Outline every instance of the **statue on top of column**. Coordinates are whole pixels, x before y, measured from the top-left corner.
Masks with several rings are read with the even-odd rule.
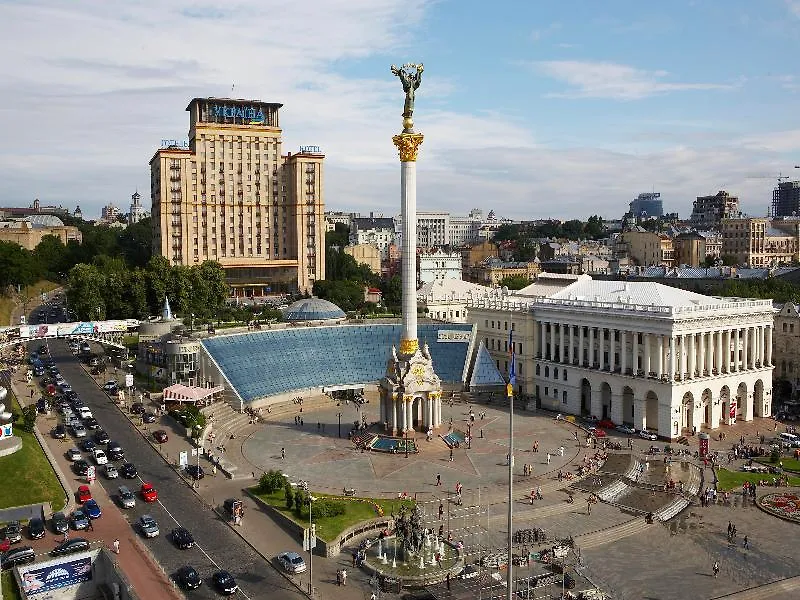
[[[424,69],[423,64],[406,63],[399,67],[392,65],[391,72],[396,76],[400,78],[405,94],[405,101],[403,115],[404,133],[413,133],[413,114],[415,95],[415,91],[420,86],[422,74]]]

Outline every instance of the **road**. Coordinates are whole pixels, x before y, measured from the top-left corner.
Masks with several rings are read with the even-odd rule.
[[[100,475],[97,482],[105,488],[110,496],[114,497],[118,486],[126,484],[135,492],[143,480],[151,482],[158,490],[159,502],[147,505],[137,496],[137,507],[123,512],[132,525],[143,514],[151,514],[159,523],[161,535],[145,542],[157,560],[171,577],[185,563],[194,566],[205,582],[201,589],[187,593],[189,598],[214,598],[218,596],[209,586],[211,573],[219,569],[228,570],[235,576],[243,597],[282,600],[299,600],[305,597],[235,533],[212,511],[205,507],[196,495],[133,427],[120,410],[86,373],[69,351],[64,342],[59,340],[50,344],[51,355],[65,378],[93,413],[103,429],[124,448],[127,460],[135,465],[139,472],[139,480],[109,480]],[[171,543],[168,533],[179,524],[191,530],[197,545],[189,550],[180,551]]]

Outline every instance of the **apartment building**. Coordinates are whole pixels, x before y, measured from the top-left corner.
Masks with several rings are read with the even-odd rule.
[[[797,225],[793,222],[772,221],[767,218],[742,215],[734,218],[723,219],[721,227],[722,243],[721,253],[723,257],[730,257],[736,264],[754,267],[773,267],[782,264],[796,263],[800,260]]]

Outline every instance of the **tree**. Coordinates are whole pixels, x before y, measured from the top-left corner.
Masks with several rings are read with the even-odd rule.
[[[147,217],[134,224],[130,225],[121,232],[119,239],[119,245],[123,256],[128,264],[134,267],[145,267],[152,256],[152,227],[151,218]]]
[[[385,279],[381,283],[381,287],[383,302],[390,311],[395,312],[400,312],[400,308],[402,304],[402,281],[400,276],[396,275]]]
[[[73,267],[69,272],[67,296],[71,309],[79,319],[88,320],[98,318],[98,308],[100,315],[104,314],[105,302],[103,295],[105,283],[104,278],[96,266],[82,263]]]
[[[531,282],[526,276],[522,275],[510,275],[503,278],[498,284],[502,287],[506,287],[510,290],[519,290],[524,288],[528,286]]]
[[[341,249],[348,245],[349,241],[349,228],[347,225],[340,223],[336,223],[334,231],[330,231],[326,232],[325,241],[327,249],[331,249],[334,247]]]
[[[339,281],[319,280],[314,283],[313,289],[314,295],[327,300],[337,305],[345,311],[350,311],[357,310],[364,302],[364,285],[354,281]]]
[[[584,229],[584,236],[593,239],[598,239],[604,236],[605,230],[602,217],[594,215],[589,217],[589,218]]]
[[[169,290],[170,280],[170,265],[167,259],[162,256],[153,256],[147,265],[148,299],[150,314],[160,314],[160,313]]]
[[[518,239],[520,234],[520,226],[518,225],[504,223],[498,227],[493,238],[494,242],[511,241]]]
[[[39,271],[37,263],[32,253],[14,242],[10,242],[0,241],[0,289],[4,289],[11,285],[16,286],[18,285],[23,286],[34,283],[39,278]]]
[[[45,235],[35,249],[34,254],[36,260],[39,273],[46,278],[53,281],[58,281],[62,279],[70,265],[65,262],[66,256],[66,247],[58,236],[52,235]]]
[[[37,408],[35,404],[33,405],[29,405],[22,409],[23,421],[23,428],[26,432],[33,433],[35,426],[38,414]]]

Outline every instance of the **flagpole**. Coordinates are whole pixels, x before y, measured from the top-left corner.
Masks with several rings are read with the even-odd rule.
[[[509,399],[509,419],[508,486],[507,541],[507,600],[513,600],[513,480],[514,446],[513,419],[514,414],[513,397],[513,389],[515,381],[515,356],[513,342],[513,322],[512,320],[509,339],[509,343],[511,355],[511,363],[509,373],[509,381],[507,387],[507,395]]]

